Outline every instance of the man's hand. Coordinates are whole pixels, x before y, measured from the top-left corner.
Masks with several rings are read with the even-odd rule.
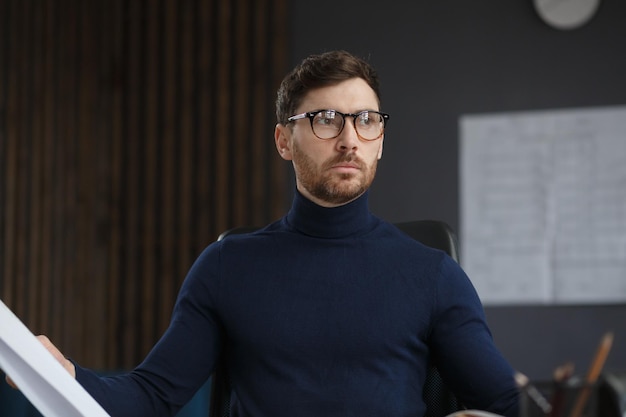
[[[36,337],[43,345],[54,357],[67,371],[74,379],[76,377],[76,373],[75,368],[72,362],[65,358],[65,357],[52,343],[45,335],[40,335]],[[6,377],[6,382],[12,387],[17,389],[18,388],[8,375]]]

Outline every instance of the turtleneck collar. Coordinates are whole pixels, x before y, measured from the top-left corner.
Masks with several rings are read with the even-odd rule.
[[[300,232],[310,236],[325,238],[339,238],[371,230],[376,219],[369,211],[368,204],[368,191],[352,202],[341,206],[330,208],[320,206],[309,200],[296,190],[292,206],[286,217],[286,221],[289,227],[293,228]]]

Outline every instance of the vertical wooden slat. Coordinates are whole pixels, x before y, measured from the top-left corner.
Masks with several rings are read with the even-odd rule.
[[[40,289],[41,295],[39,315],[43,324],[41,331],[50,332],[53,328],[53,298],[52,294],[54,282],[52,272],[53,268],[52,255],[53,223],[55,219],[53,215],[54,157],[54,142],[56,138],[54,132],[55,75],[54,64],[55,35],[54,7],[49,0],[43,3],[43,26],[41,42],[43,46],[43,61],[40,72],[43,80],[42,87],[42,122],[43,128],[41,133],[43,145],[41,149],[43,153],[42,184],[42,202],[41,261],[41,285]]]
[[[76,279],[73,284],[78,290],[79,297],[75,300],[73,308],[83,311],[85,319],[80,323],[76,323],[80,330],[73,341],[79,348],[85,352],[85,360],[91,362],[93,358],[92,353],[99,348],[95,346],[87,350],[83,343],[85,331],[92,318],[92,310],[86,308],[88,304],[93,304],[93,308],[97,308],[96,300],[92,300],[91,287],[86,281],[92,281],[94,277],[89,274],[90,268],[88,263],[92,260],[93,239],[91,235],[90,224],[94,220],[92,199],[98,191],[89,189],[93,187],[94,163],[90,154],[93,148],[93,133],[89,131],[90,115],[89,108],[90,90],[89,81],[90,75],[94,69],[92,65],[90,52],[83,46],[91,42],[87,21],[88,5],[84,2],[77,2],[76,7],[76,28],[79,35],[75,47],[75,53],[81,66],[76,68],[76,75],[73,81],[76,89],[76,107],[75,136],[80,139],[76,141],[76,179],[73,185],[76,198],[76,215],[71,221],[75,222],[76,232]],[[97,336],[92,335],[96,341]]]
[[[155,280],[159,272],[158,263],[161,253],[161,246],[159,240],[157,222],[160,202],[157,198],[159,183],[162,178],[158,163],[158,155],[159,143],[161,139],[159,105],[159,79],[160,69],[159,62],[160,34],[162,30],[160,17],[162,10],[158,5],[154,4],[146,8],[146,21],[144,50],[146,54],[146,61],[144,77],[145,105],[145,143],[144,156],[145,160],[144,173],[144,188],[146,209],[143,214],[142,277],[141,281],[142,291],[142,321],[141,332],[142,350],[147,351],[154,340],[154,335],[159,323],[154,318],[157,306]]]
[[[74,4],[76,40],[73,46],[72,54],[75,58],[74,76],[71,81],[74,92],[73,96],[74,116],[72,123],[72,144],[74,151],[74,164],[70,190],[74,201],[72,205],[73,216],[67,219],[75,230],[71,259],[74,265],[67,264],[67,268],[74,268],[75,273],[72,285],[76,298],[72,300],[71,311],[83,311],[83,320],[79,321],[72,317],[73,325],[75,329],[71,342],[85,352],[85,361],[91,361],[92,349],[84,350],[83,339],[84,331],[87,327],[87,323],[91,323],[91,314],[85,310],[88,304],[95,304],[90,298],[89,285],[85,282],[94,278],[89,275],[89,263],[91,259],[93,247],[89,224],[91,219],[86,217],[93,214],[91,200],[93,194],[85,195],[93,181],[93,162],[89,156],[93,145],[93,136],[84,125],[89,122],[89,113],[85,107],[88,105],[88,82],[89,74],[92,70],[88,57],[83,49],[83,43],[90,40],[85,30],[85,3],[78,1]]]
[[[99,279],[97,290],[100,303],[96,328],[99,329],[101,352],[93,363],[100,369],[108,369],[110,356],[115,350],[109,346],[113,336],[112,329],[116,318],[115,311],[110,311],[109,305],[112,295],[109,291],[111,273],[113,269],[113,254],[111,250],[113,212],[111,203],[113,195],[111,181],[112,170],[111,163],[112,158],[111,145],[113,137],[111,123],[112,95],[111,91],[113,84],[112,58],[113,40],[107,30],[115,25],[112,19],[115,2],[111,2],[108,6],[98,3],[94,5],[97,9],[93,18],[98,46],[96,50],[102,88],[96,88],[98,101],[94,123],[94,133],[97,142],[98,182],[98,187],[103,195],[98,205],[98,221],[96,232],[99,251],[95,267],[100,270]],[[85,330],[85,335],[89,336],[91,332]]]
[[[232,111],[233,117],[229,141],[230,147],[230,162],[233,166],[232,170],[233,174],[231,187],[232,191],[232,224],[247,224],[246,214],[252,206],[249,201],[248,179],[246,173],[248,162],[253,156],[246,151],[249,147],[248,127],[250,126],[248,118],[251,114],[249,106],[249,95],[250,87],[249,80],[251,48],[249,44],[250,10],[250,0],[237,0],[235,9],[237,13],[235,17],[237,30],[235,31],[233,43],[233,53],[236,64],[232,70],[233,74],[233,98]]]
[[[195,91],[194,86],[196,82],[194,75],[195,58],[194,17],[197,12],[193,2],[180,2],[181,9],[180,14],[180,69],[179,77],[181,86],[180,103],[180,125],[179,136],[180,140],[179,179],[179,196],[177,252],[176,253],[178,259],[177,268],[171,287],[173,295],[177,290],[181,280],[192,261],[192,229],[194,221],[194,214],[192,210],[194,194],[193,162],[194,142],[195,133],[193,123],[195,102],[194,97]],[[171,306],[173,298],[169,300]]]
[[[101,178],[107,174],[102,162],[107,157],[101,142],[101,133],[97,126],[96,120],[99,116],[98,97],[97,89],[101,78],[101,67],[98,53],[99,49],[98,36],[100,30],[96,17],[99,12],[95,2],[79,2],[79,31],[82,35],[77,46],[81,65],[78,73],[77,88],[78,86],[77,104],[78,108],[77,133],[79,140],[77,144],[79,158],[77,190],[79,211],[78,249],[79,257],[84,260],[79,271],[77,286],[82,289],[80,298],[81,302],[80,308],[84,313],[80,338],[76,341],[87,354],[85,359],[91,363],[99,363],[104,353],[106,340],[100,326],[102,322],[101,312],[105,305],[104,301],[100,295],[103,291],[106,272],[106,262],[101,261],[107,257],[106,247],[101,243],[98,228],[106,214],[107,191]],[[89,334],[94,327],[100,329],[93,334]]]
[[[271,93],[268,94],[267,77],[268,66],[266,60],[268,53],[267,30],[268,13],[272,13],[267,0],[258,0],[255,4],[253,41],[252,54],[254,73],[249,75],[253,78],[254,87],[251,100],[253,111],[251,115],[251,125],[257,127],[251,131],[251,153],[256,156],[251,159],[252,173],[264,171],[267,162],[268,152],[274,155],[272,114],[273,102],[267,102],[269,97],[273,97]],[[253,176],[251,180],[251,197],[254,202],[260,202],[267,197],[266,176]],[[250,215],[250,225],[262,224],[267,217],[266,210],[254,210]],[[269,125],[266,121],[268,112],[271,118]],[[269,108],[269,111],[258,111],[260,110]]]
[[[196,116],[197,120],[196,147],[194,162],[196,177],[196,205],[197,219],[196,238],[193,243],[197,250],[201,249],[217,236],[213,227],[212,217],[215,209],[216,199],[211,189],[211,172],[213,155],[211,151],[212,129],[216,118],[212,104],[213,89],[211,83],[214,77],[211,47],[214,40],[212,36],[213,30],[212,13],[214,6],[213,1],[198,2],[197,23],[195,34],[197,42],[197,66],[196,70],[197,78],[196,88],[197,100]]]
[[[44,73],[40,71],[33,71],[30,82],[32,87],[32,101],[29,105],[34,116],[31,124],[32,140],[30,148],[31,157],[29,162],[31,174],[30,186],[28,190],[30,210],[29,250],[28,257],[29,270],[28,274],[30,278],[28,296],[28,316],[32,318],[29,324],[36,329],[41,329],[43,324],[43,318],[40,313],[44,295],[41,290],[42,284],[41,253],[42,235],[41,237],[43,201],[42,195],[43,191],[42,187],[43,157],[44,144],[43,139],[43,122],[44,110],[43,84]],[[32,33],[34,46],[30,51],[32,68],[41,68],[43,51],[42,47],[43,11],[41,7],[34,7],[31,16],[33,22]]]
[[[62,69],[60,73],[60,87],[62,92],[61,107],[65,111],[59,112],[60,130],[60,148],[57,155],[65,161],[60,163],[60,180],[62,184],[59,203],[61,208],[59,238],[62,243],[61,269],[62,277],[61,295],[62,303],[61,345],[80,346],[77,342],[80,338],[81,325],[75,312],[79,310],[81,293],[77,285],[83,260],[79,260],[77,256],[77,226],[78,204],[77,187],[78,179],[77,124],[78,111],[76,99],[78,94],[77,78],[78,74],[78,44],[80,37],[78,30],[78,7],[77,0],[68,1],[69,5],[64,14],[59,14],[59,22],[63,27],[61,34],[61,59],[59,63]]]
[[[53,194],[51,211],[53,219],[52,236],[49,249],[52,253],[53,263],[50,272],[50,278],[52,290],[52,303],[50,336],[61,346],[72,346],[68,344],[60,344],[65,340],[62,336],[67,322],[65,315],[64,287],[66,274],[64,268],[65,263],[63,258],[65,241],[71,237],[70,231],[65,235],[64,213],[63,206],[65,201],[64,196],[65,185],[64,176],[67,169],[66,164],[66,152],[64,148],[65,133],[64,128],[64,119],[69,110],[65,97],[69,92],[65,89],[66,85],[64,81],[65,74],[66,56],[65,34],[66,26],[59,13],[59,4],[54,4],[52,22],[58,30],[54,43],[54,56],[53,60],[54,74],[54,83],[59,94],[53,112],[53,116],[55,120],[55,142],[53,146]],[[65,8],[71,5],[63,4]]]
[[[162,164],[163,176],[161,194],[161,237],[162,253],[160,266],[162,275],[170,278],[174,276],[176,263],[175,256],[177,252],[176,245],[176,209],[177,203],[176,180],[178,175],[176,161],[178,139],[176,126],[177,122],[178,109],[177,105],[178,95],[177,87],[178,47],[176,40],[178,31],[178,12],[176,0],[165,0],[164,11],[164,38],[162,47],[163,69],[162,99],[163,111]],[[167,322],[170,316],[171,301],[174,296],[168,281],[163,279],[158,281],[159,302],[158,323]]]
[[[18,280],[16,275],[17,217],[17,195],[18,143],[18,131],[16,122],[19,111],[18,92],[16,88],[18,84],[20,72],[17,53],[21,46],[19,42],[21,38],[17,36],[19,26],[18,17],[21,13],[13,2],[6,23],[10,30],[12,42],[8,45],[6,55],[9,66],[6,70],[8,74],[6,77],[8,81],[5,85],[4,96],[3,100],[6,104],[6,135],[7,141],[6,150],[5,187],[6,202],[4,220],[4,253],[3,274],[5,278],[2,296],[8,305],[18,311],[19,305],[15,290]]]
[[[138,316],[141,305],[139,301],[140,265],[137,253],[139,242],[140,217],[143,213],[139,209],[140,201],[141,184],[139,180],[141,173],[139,165],[141,153],[141,142],[139,116],[141,102],[138,89],[141,82],[140,73],[140,59],[142,51],[141,36],[142,21],[141,17],[143,1],[128,2],[128,13],[126,25],[128,40],[124,56],[126,66],[125,101],[123,109],[124,124],[123,135],[123,151],[124,155],[123,164],[124,174],[121,179],[124,184],[125,209],[123,215],[125,220],[123,227],[125,263],[124,276],[133,278],[124,281],[124,296],[122,306],[124,313],[123,328],[123,342],[126,346],[123,352],[123,363],[125,368],[133,366],[141,348],[136,338],[136,332],[141,323]]]
[[[231,128],[232,124],[227,115],[232,115],[231,98],[231,55],[232,41],[230,36],[231,30],[231,2],[218,2],[217,21],[217,38],[214,46],[217,51],[217,60],[218,64],[214,87],[214,91],[217,96],[215,124],[216,122],[215,142],[216,150],[214,162],[216,168],[214,172],[218,179],[215,191],[216,200],[215,209],[215,221],[217,225],[230,225],[230,208],[228,204],[231,195],[232,179],[230,174],[229,155],[229,141],[233,139]]]
[[[31,86],[32,63],[30,61],[29,49],[20,50],[17,58],[20,66],[21,75],[18,86],[19,99],[18,104],[19,111],[16,116],[17,136],[19,144],[17,157],[18,161],[17,172],[17,202],[18,206],[16,220],[18,236],[29,236],[30,208],[28,204],[29,196],[29,186],[31,174],[29,161],[30,157],[29,153],[32,139],[31,125],[32,121],[25,116],[29,113],[32,105]],[[22,238],[17,243],[15,276],[18,280],[16,287],[16,299],[19,300],[20,311],[26,322],[30,324],[33,318],[30,314],[29,303],[30,294],[28,285],[31,278],[28,273],[28,255],[30,243],[28,239]],[[29,18],[32,11],[32,4],[28,0],[21,3],[20,34],[25,46],[32,42],[32,22]]]
[[[105,369],[106,363],[105,359],[109,348],[110,339],[107,334],[109,320],[107,282],[111,265],[109,259],[109,245],[111,225],[110,219],[111,189],[109,178],[111,174],[110,162],[111,158],[110,146],[111,138],[110,123],[106,116],[110,114],[111,101],[109,91],[111,78],[108,43],[110,38],[106,32],[109,5],[105,5],[100,2],[92,2],[88,20],[93,28],[91,32],[91,43],[94,49],[91,53],[93,74],[90,80],[91,100],[90,108],[92,123],[90,127],[94,143],[94,147],[91,156],[96,173],[93,186],[95,190],[94,212],[95,218],[91,226],[95,251],[90,267],[93,272],[93,280],[89,280],[95,307],[85,307],[93,310],[91,328],[86,328],[83,337],[87,350],[91,343],[98,343],[98,350],[91,362],[100,369]],[[94,326],[99,330],[96,335],[91,335]]]
[[[110,255],[110,265],[108,281],[108,311],[110,316],[109,339],[106,362],[110,369],[124,368],[125,335],[123,326],[126,321],[126,309],[122,306],[124,302],[124,283],[128,278],[125,274],[123,259],[123,249],[124,245],[122,223],[124,194],[123,183],[125,179],[123,173],[123,149],[126,144],[123,128],[123,116],[124,112],[123,99],[124,47],[125,41],[124,8],[125,0],[114,0],[111,6],[111,22],[109,35],[111,40],[111,103],[112,107],[110,115],[105,122],[110,122],[111,127],[110,150],[111,157],[110,164],[111,209],[110,220],[111,225],[109,251]]]
[[[283,22],[289,21],[288,8],[289,2],[284,0],[270,0],[272,4],[268,10],[272,10],[268,15],[268,29],[265,33],[266,44],[270,46],[270,54],[268,55],[267,62],[271,69],[270,73],[266,76],[270,84],[270,90],[275,91],[278,87],[284,76],[288,66],[287,60],[288,58],[284,51],[288,49],[287,41],[289,34]],[[285,188],[286,166],[277,158],[277,154],[272,151],[272,156],[266,160],[267,178],[269,178],[268,185],[269,203],[268,201],[269,217],[275,216],[283,211],[285,204]]]
[[[9,6],[9,2],[0,2],[0,298],[5,298],[6,289],[12,278],[5,276],[3,267],[6,263],[7,257],[6,249],[8,241],[6,231],[6,222],[5,222],[8,204],[7,199],[6,183],[7,173],[6,169],[7,165],[7,97],[9,57],[8,55],[11,29]]]

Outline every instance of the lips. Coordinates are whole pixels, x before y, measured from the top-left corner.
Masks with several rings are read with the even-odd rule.
[[[331,162],[329,165],[329,169],[346,170],[354,170],[354,169],[358,170],[362,169],[362,163],[360,160],[351,158],[349,159],[342,158],[341,160]]]
[[[350,163],[343,163],[341,164],[337,164],[333,166],[333,168],[344,169],[342,168],[349,169],[360,169],[360,167],[358,164]]]

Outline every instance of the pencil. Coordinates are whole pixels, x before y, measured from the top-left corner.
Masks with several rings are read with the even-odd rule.
[[[577,398],[574,406],[570,415],[570,417],[580,417],[589,398],[591,386],[596,383],[600,375],[612,345],[613,339],[613,332],[606,332],[602,339],[592,362],[585,380],[585,385],[581,390]]]

